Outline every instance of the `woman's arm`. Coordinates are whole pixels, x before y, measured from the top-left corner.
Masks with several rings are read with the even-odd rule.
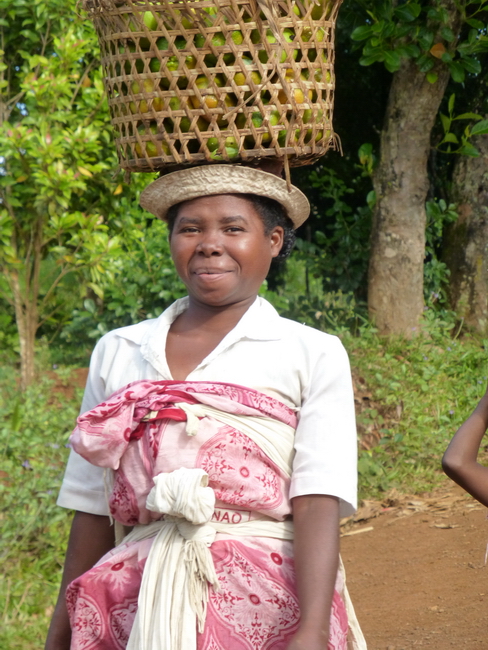
[[[308,495],[292,498],[292,504],[295,534],[294,545],[294,555],[300,612],[300,627],[286,650],[327,650],[329,635],[329,626],[332,602],[338,567],[339,553],[339,498],[326,495]]]
[[[93,566],[104,554],[113,548],[115,544],[113,527],[110,523],[109,517],[91,514],[77,511],[74,516],[69,539],[60,591],[45,645],[45,650],[70,650],[71,631],[65,601],[65,593],[67,585]]]
[[[483,437],[488,427],[488,390],[472,414],[462,425],[456,433],[443,456],[442,467],[448,476],[484,505],[488,507],[488,469],[477,462],[477,457]]]

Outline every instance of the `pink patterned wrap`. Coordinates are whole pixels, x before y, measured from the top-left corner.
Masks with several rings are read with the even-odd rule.
[[[176,404],[203,404],[227,413],[271,418],[295,428],[298,420],[294,411],[273,398],[248,388],[230,384],[201,382],[137,381],[119,390],[108,400],[80,417],[70,440],[75,451],[94,464],[115,470],[115,481],[109,498],[110,510],[115,519],[125,525],[146,524],[161,516],[146,509],[146,497],[154,484],[153,476],[183,467],[204,469],[209,476],[209,484],[217,495],[213,519],[218,522],[241,523],[262,515],[281,521],[291,514],[289,495],[290,478],[244,433],[211,417],[202,418],[196,435],[189,436],[186,429],[186,415]],[[299,623],[299,611],[295,583],[292,542],[271,538],[235,537],[219,534],[210,549],[221,587],[219,593],[211,591],[204,632],[198,634],[198,650],[285,650]],[[118,546],[101,559],[94,568],[81,576],[67,588],[67,601],[72,629],[72,650],[123,650],[126,646],[136,611],[139,586],[152,538]],[[347,646],[347,617],[344,605],[338,593],[342,588],[339,577],[332,609],[329,650],[345,650]]]

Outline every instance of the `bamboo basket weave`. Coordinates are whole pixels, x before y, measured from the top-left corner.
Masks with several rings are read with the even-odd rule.
[[[280,160],[292,166],[309,164],[337,145],[332,126],[334,87],[334,26],[341,0],[165,0],[85,0],[85,6],[94,22],[100,42],[104,80],[121,168],[132,171],[172,170],[184,166],[215,162],[248,163],[262,158]]]

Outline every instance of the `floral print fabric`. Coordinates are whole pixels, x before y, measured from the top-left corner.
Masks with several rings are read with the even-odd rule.
[[[160,516],[146,509],[146,498],[153,485],[153,476],[183,467],[204,469],[217,498],[213,520],[224,523],[242,523],[262,514],[280,521],[292,513],[288,496],[290,479],[262,450],[256,443],[238,429],[207,417],[201,419],[195,435],[188,436],[186,414],[177,404],[204,404],[232,414],[270,417],[295,428],[297,419],[295,412],[273,398],[248,388],[229,384],[200,382],[140,381],[128,385],[96,408],[81,416],[71,438],[74,449],[92,463],[115,470],[115,480],[109,497],[110,511],[115,519],[124,525],[147,524]],[[218,534],[210,549],[221,588],[210,593],[205,628],[197,637],[198,650],[285,650],[299,623],[299,611],[295,585],[292,542],[272,538],[252,538]],[[81,576],[67,588],[67,602],[72,628],[72,650],[121,650],[126,647],[137,608],[137,597],[146,559],[152,543],[152,538],[118,546],[101,559],[94,568]],[[338,582],[332,610],[330,650],[344,650],[347,646],[347,616],[339,593],[342,586]]]

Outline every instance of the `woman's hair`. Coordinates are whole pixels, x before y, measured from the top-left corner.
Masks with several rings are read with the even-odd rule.
[[[265,235],[268,235],[277,226],[282,227],[284,232],[283,244],[278,256],[273,259],[279,261],[285,260],[290,254],[293,248],[295,241],[295,232],[293,223],[286,214],[285,210],[281,204],[273,199],[253,194],[244,193],[235,195],[248,201],[251,203],[263,222]],[[170,207],[166,216],[169,232],[171,235],[182,202]]]

